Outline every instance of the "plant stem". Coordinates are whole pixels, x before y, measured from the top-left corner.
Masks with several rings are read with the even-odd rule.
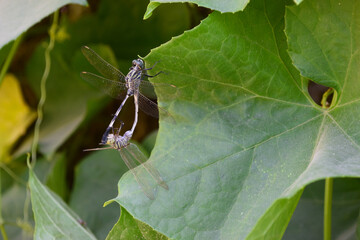
[[[329,104],[331,104],[327,102],[329,96],[334,93],[334,89],[333,88],[329,88],[323,95],[322,97],[321,104],[322,108],[327,109],[325,108],[329,108]]]
[[[24,34],[24,33],[17,37],[17,38],[13,44],[7,57],[1,70],[0,75],[0,85],[1,85],[3,78],[4,80],[5,74],[6,74],[9,67],[17,49],[21,41]]]
[[[37,159],[36,153],[38,145],[39,140],[40,126],[42,122],[43,118],[43,108],[46,98],[46,82],[49,75],[51,64],[51,60],[50,53],[52,50],[54,46],[56,36],[56,32],[58,21],[59,12],[57,10],[54,14],[53,21],[51,26],[49,30],[49,35],[50,37],[49,44],[45,51],[45,69],[43,75],[41,79],[40,88],[40,95],[41,95],[37,110],[37,116],[38,114],[37,120],[35,124],[34,135],[33,142],[31,150],[32,154],[32,159],[31,166],[34,166],[36,162],[36,157]]]
[[[332,203],[333,183],[333,178],[326,178],[325,183],[325,187],[324,206],[324,240],[331,240],[331,221]]]

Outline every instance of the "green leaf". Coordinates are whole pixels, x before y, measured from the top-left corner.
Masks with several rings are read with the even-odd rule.
[[[154,50],[145,58],[149,67],[160,59],[157,69],[167,71],[167,75],[158,75],[156,82],[166,82],[177,86],[176,93],[170,93],[158,88],[159,104],[170,112],[176,120],[176,124],[161,120],[156,144],[149,161],[157,168],[169,186],[169,191],[156,187],[156,200],[150,200],[140,191],[135,191],[137,183],[131,174],[125,174],[118,184],[119,194],[116,200],[134,216],[170,238],[180,239],[245,239],[259,236],[271,239],[280,239],[296,205],[302,190],[308,184],[327,177],[360,176],[360,140],[358,120],[360,116],[359,99],[359,32],[359,2],[343,1],[340,6],[334,1],[329,5],[324,4],[325,0],[319,0],[311,4],[322,8],[309,7],[303,2],[300,6],[288,8],[286,14],[286,33],[290,40],[291,51],[299,55],[290,60],[284,29],[285,6],[281,1],[253,0],[242,13],[232,14],[213,13],[197,27]],[[302,73],[315,73],[311,76],[314,81],[324,84],[323,76],[329,76],[327,83],[337,88],[338,99],[331,109],[322,108],[313,102],[307,91],[307,80],[301,77],[299,72],[292,64],[292,60]],[[328,49],[320,55],[316,52],[317,61],[299,61],[320,46]],[[300,27],[312,18],[316,27],[305,30]],[[312,67],[315,62],[322,65],[316,74]],[[315,36],[318,41],[295,41],[294,39],[310,39]],[[321,56],[332,61],[324,66]],[[296,17],[298,12],[305,14],[301,17]],[[274,213],[283,213],[273,218]],[[337,63],[341,66],[334,68]]]
[[[336,1],[327,2],[323,1],[313,3],[309,1],[305,1],[298,7],[289,7],[286,15],[287,19],[286,30],[289,41],[289,53],[295,65],[300,71],[302,76],[306,77],[320,84],[334,88],[340,94],[339,105],[345,104],[358,98],[359,94],[356,87],[360,74],[357,68],[359,56],[358,50],[360,45],[358,36],[360,21],[360,3],[349,1],[340,2]],[[338,106],[336,110],[341,110]]]
[[[110,232],[106,239],[107,240],[144,240],[164,240],[168,238],[155,231],[149,226],[135,219],[123,208],[121,208],[121,215],[118,221]]]
[[[86,0],[61,0],[49,1],[44,0],[35,2],[27,1],[22,2],[14,1],[2,1],[0,4],[0,28],[2,32],[0,36],[0,48],[10,41],[13,40],[23,32],[33,25],[59,8],[65,5],[70,3],[74,3],[86,5]]]
[[[323,239],[324,195],[324,181],[319,181],[306,187],[283,238],[285,240],[301,240],[303,239],[312,240]],[[333,239],[356,239],[356,225],[360,207],[360,191],[359,187],[360,181],[359,179],[340,178],[334,180],[334,187],[332,205],[332,235]]]
[[[116,150],[101,150],[94,153],[82,160],[80,164],[76,167],[74,187],[70,197],[69,206],[81,216],[81,218],[97,237],[99,239],[105,239],[110,230],[115,223],[119,216],[119,206],[112,204],[103,207],[104,202],[116,196],[116,184],[118,180],[128,169],[122,160],[119,154]]]
[[[233,13],[244,10],[244,9],[247,5],[249,2],[249,0],[230,0],[226,1],[210,0],[189,0],[191,1],[186,1],[187,2],[196,4],[196,5],[208,8],[224,13],[229,12]],[[152,14],[155,9],[162,3],[174,3],[179,2],[183,3],[185,1],[170,0],[150,0],[150,2],[148,5],[145,15],[144,14],[144,19],[148,19]]]
[[[96,239],[90,231],[84,228],[80,223],[80,218],[56,195],[39,181],[32,169],[29,169],[29,185],[31,193],[31,199],[35,220],[35,228],[34,239]]]

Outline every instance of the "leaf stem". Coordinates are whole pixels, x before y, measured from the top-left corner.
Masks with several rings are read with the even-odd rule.
[[[333,183],[333,178],[326,178],[325,181],[325,187],[324,206],[324,240],[331,240],[331,219],[332,207],[332,203]]]
[[[49,75],[51,64],[51,60],[50,53],[52,50],[54,46],[56,35],[56,31],[58,26],[58,22],[59,12],[55,11],[52,24],[49,30],[49,34],[50,38],[48,46],[45,51],[45,69],[43,75],[41,79],[40,88],[40,99],[37,110],[37,116],[38,114],[37,120],[35,124],[34,135],[32,147],[31,151],[32,153],[32,160],[31,164],[32,168],[35,165],[37,156],[36,155],[39,140],[40,126],[42,122],[43,118],[43,108],[46,98],[46,82]]]
[[[322,98],[321,103],[322,108],[329,108],[330,103],[328,101],[328,97],[332,94],[334,93],[334,89],[332,88],[330,88],[323,94]]]
[[[17,37],[17,38],[13,44],[7,57],[1,70],[0,75],[0,86],[2,82],[14,56],[17,49],[23,37],[24,33],[21,34],[21,35]]]

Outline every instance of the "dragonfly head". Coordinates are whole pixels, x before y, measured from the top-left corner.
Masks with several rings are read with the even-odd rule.
[[[106,144],[111,145],[113,145],[115,142],[115,135],[111,133],[112,134],[108,134],[107,137]]]
[[[133,60],[132,63],[133,67],[137,67],[136,66],[140,68],[140,69],[144,69],[145,67],[144,61],[143,60],[139,58],[140,59]]]

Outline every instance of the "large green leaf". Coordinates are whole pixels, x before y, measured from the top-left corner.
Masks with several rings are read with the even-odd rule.
[[[51,1],[44,0],[35,2],[29,1],[0,1],[0,28],[2,33],[0,36],[0,48],[2,48],[5,44],[14,39],[33,25],[56,10],[64,5],[71,3],[86,4],[86,0],[59,0]]]
[[[252,0],[243,13],[231,14],[213,13],[196,28],[152,51],[146,59],[149,66],[161,58],[159,66],[169,74],[157,77],[157,81],[169,82],[178,86],[175,94],[157,89],[160,105],[169,110],[175,119],[176,124],[161,120],[157,141],[150,159],[169,185],[169,192],[158,186],[155,200],[151,201],[138,189],[136,181],[131,174],[126,174],[119,183],[119,194],[116,200],[134,216],[169,237],[177,239],[232,239],[259,238],[280,239],[300,196],[303,187],[310,183],[326,177],[360,176],[359,126],[357,122],[359,118],[359,53],[359,2],[349,1],[327,4],[320,0],[313,4],[311,0],[287,9],[286,30],[294,63],[304,75],[319,83],[336,87],[338,99],[330,109],[321,108],[312,101],[307,92],[307,80],[301,77],[299,71],[293,66],[288,54],[284,26],[285,5],[282,1]],[[313,29],[305,24],[313,20]]]
[[[91,232],[81,225],[81,219],[56,195],[39,181],[32,169],[30,169],[29,180],[29,185],[31,193],[31,199],[35,220],[35,228],[34,239],[96,239]]]

